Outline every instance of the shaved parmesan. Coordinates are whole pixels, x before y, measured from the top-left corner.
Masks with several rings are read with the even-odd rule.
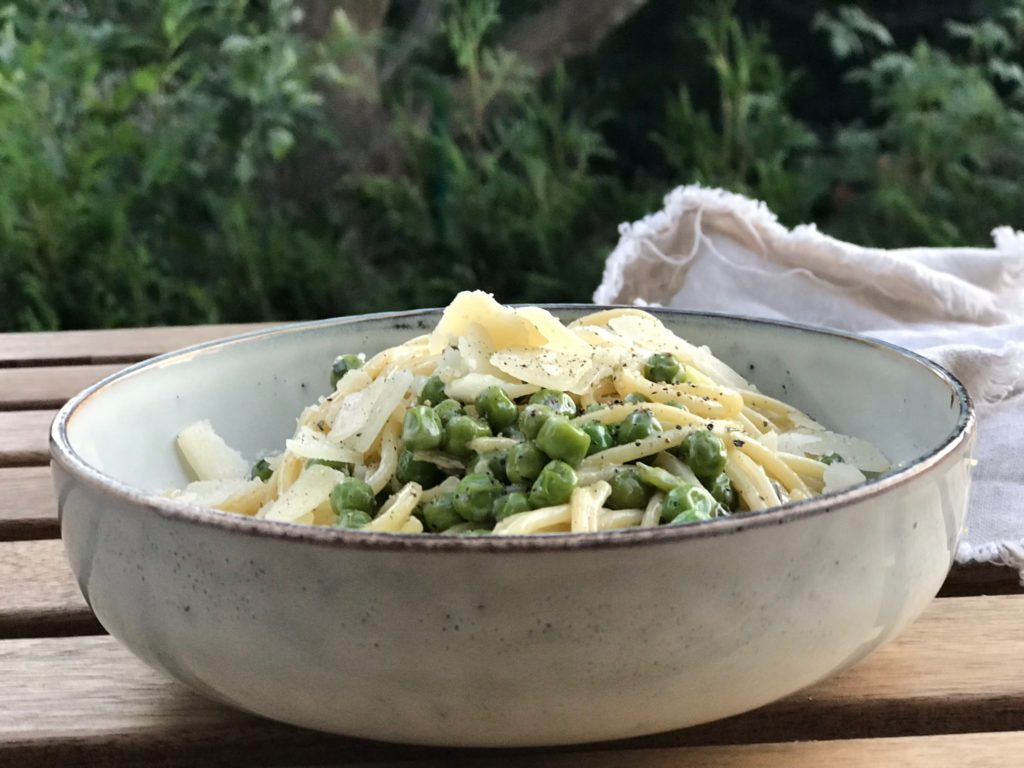
[[[584,355],[566,351],[551,349],[514,348],[499,352],[491,356],[491,362],[499,369],[523,381],[540,387],[562,390],[581,395],[588,388],[594,378],[595,366],[590,354]]]
[[[824,485],[823,493],[828,493],[855,485],[865,481],[866,477],[857,467],[852,464],[836,462],[825,468],[823,475]]]
[[[806,454],[818,456],[836,453],[848,464],[852,465],[863,471],[878,472],[886,471],[891,467],[891,463],[877,447],[862,439],[822,429],[813,431],[796,431],[779,434],[777,440],[777,447],[779,451],[801,455]]]
[[[362,460],[362,454],[334,443],[320,433],[308,427],[300,427],[295,437],[286,441],[287,450],[296,456],[306,459],[317,459],[349,463],[355,463]]]
[[[515,383],[491,375],[472,373],[449,382],[445,388],[445,394],[449,397],[465,402],[474,402],[481,392],[491,386],[498,386],[510,397],[514,399],[532,394],[540,389],[539,385]]]
[[[185,462],[197,480],[220,480],[236,478],[247,478],[249,466],[240,453],[227,445],[223,439],[215,432],[209,420],[201,420],[190,425],[180,432],[177,438],[177,446]]]
[[[167,494],[169,498],[186,503],[249,515],[254,514],[264,502],[269,493],[271,487],[257,479],[235,479],[194,481],[184,489],[171,491]]]
[[[329,437],[332,441],[340,442],[352,450],[363,453],[373,444],[385,423],[406,395],[413,381],[413,375],[409,370],[397,369],[376,380],[364,392],[351,394],[346,398],[332,427]]]
[[[345,479],[345,475],[324,465],[313,465],[307,467],[293,484],[273,502],[260,513],[264,519],[286,522],[312,522],[316,509],[327,500],[334,487]]]

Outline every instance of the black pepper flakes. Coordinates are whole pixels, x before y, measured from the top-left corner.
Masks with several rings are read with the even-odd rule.
[[[741,440],[733,440],[733,445],[738,448],[740,448],[744,446],[745,445],[745,441]]]

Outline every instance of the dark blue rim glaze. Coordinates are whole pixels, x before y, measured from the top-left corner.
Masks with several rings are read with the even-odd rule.
[[[909,482],[939,464],[971,438],[976,426],[975,408],[965,387],[947,370],[924,357],[893,344],[848,333],[789,322],[765,320],[725,314],[622,305],[552,304],[540,305],[549,310],[594,312],[617,308],[643,309],[655,315],[709,318],[739,324],[759,325],[837,338],[911,360],[932,372],[950,387],[951,404],[960,403],[957,425],[938,446],[912,463],[848,489],[756,512],[749,512],[688,525],[633,528],[594,533],[570,533],[505,536],[376,533],[270,521],[226,513],[156,496],[121,482],[89,465],[71,446],[66,429],[76,410],[99,392],[121,380],[180,357],[209,352],[254,339],[299,332],[318,327],[351,325],[382,320],[410,320],[415,331],[432,328],[443,309],[427,309],[378,313],[298,323],[202,343],[143,361],[109,376],[73,397],[58,412],[50,429],[50,450],[53,461],[74,477],[124,501],[128,501],[164,517],[256,536],[302,541],[343,548],[422,551],[499,551],[532,552],[604,548],[663,543],[725,535],[748,529],[781,524],[821,514],[870,499]]]

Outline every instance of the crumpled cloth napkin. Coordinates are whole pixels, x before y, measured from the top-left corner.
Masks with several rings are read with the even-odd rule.
[[[619,243],[607,260],[602,281],[594,295],[595,303],[655,304],[692,310],[722,312],[793,321],[851,331],[910,348],[946,367],[966,385],[978,409],[979,433],[967,530],[956,556],[958,562],[992,562],[1019,568],[1024,586],[1024,233],[1003,226],[993,231],[994,248],[916,248],[889,250],[861,247],[821,234],[813,224],[786,229],[763,203],[727,191],[685,185],[666,195],[664,209],[632,224],[621,224]]]

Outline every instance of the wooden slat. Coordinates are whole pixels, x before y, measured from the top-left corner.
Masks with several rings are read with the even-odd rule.
[[[122,368],[123,364],[102,365],[60,366],[54,367],[0,368],[0,410],[21,410],[58,408],[74,394]]]
[[[988,768],[1016,763],[1024,749],[1024,732],[1013,732],[859,740],[848,740],[666,749],[645,749],[628,751],[575,751],[552,754],[531,753],[475,755],[437,757],[426,752],[418,759],[377,763],[378,768],[423,768],[451,766],[486,765],[497,768],[620,768],[627,765],[633,768],[686,768],[690,766],[705,768],[882,768],[933,768],[951,766],[962,768]]]
[[[56,506],[49,467],[0,468],[0,542],[12,540],[50,538],[56,538],[59,534]]]
[[[27,411],[0,411],[0,467],[30,466],[47,464],[49,460],[48,447],[48,434],[50,425],[56,412],[55,410],[31,410]]]
[[[263,324],[204,325],[89,331],[78,331],[0,334],[0,367],[40,365],[99,364],[132,362],[189,345],[271,326]]]
[[[250,764],[273,764],[284,756],[295,763],[315,758],[340,763],[362,759],[407,759],[409,755],[439,757],[437,752],[414,751],[354,741],[278,726],[238,714],[205,701],[142,666],[110,637],[94,637],[0,640],[0,764],[77,762],[97,765],[158,754],[172,745],[183,763],[219,757]],[[1017,661],[1024,652],[1024,596],[937,600],[920,620],[902,636],[854,668],[789,699],[722,722],[650,737],[589,747],[589,751],[614,754],[613,750],[670,749],[686,746],[826,739],[880,738],[988,731],[1024,730],[1024,676]]]
[[[103,631],[85,601],[66,561],[62,543],[58,538],[52,540],[0,542],[0,609],[0,638],[97,633]]]

